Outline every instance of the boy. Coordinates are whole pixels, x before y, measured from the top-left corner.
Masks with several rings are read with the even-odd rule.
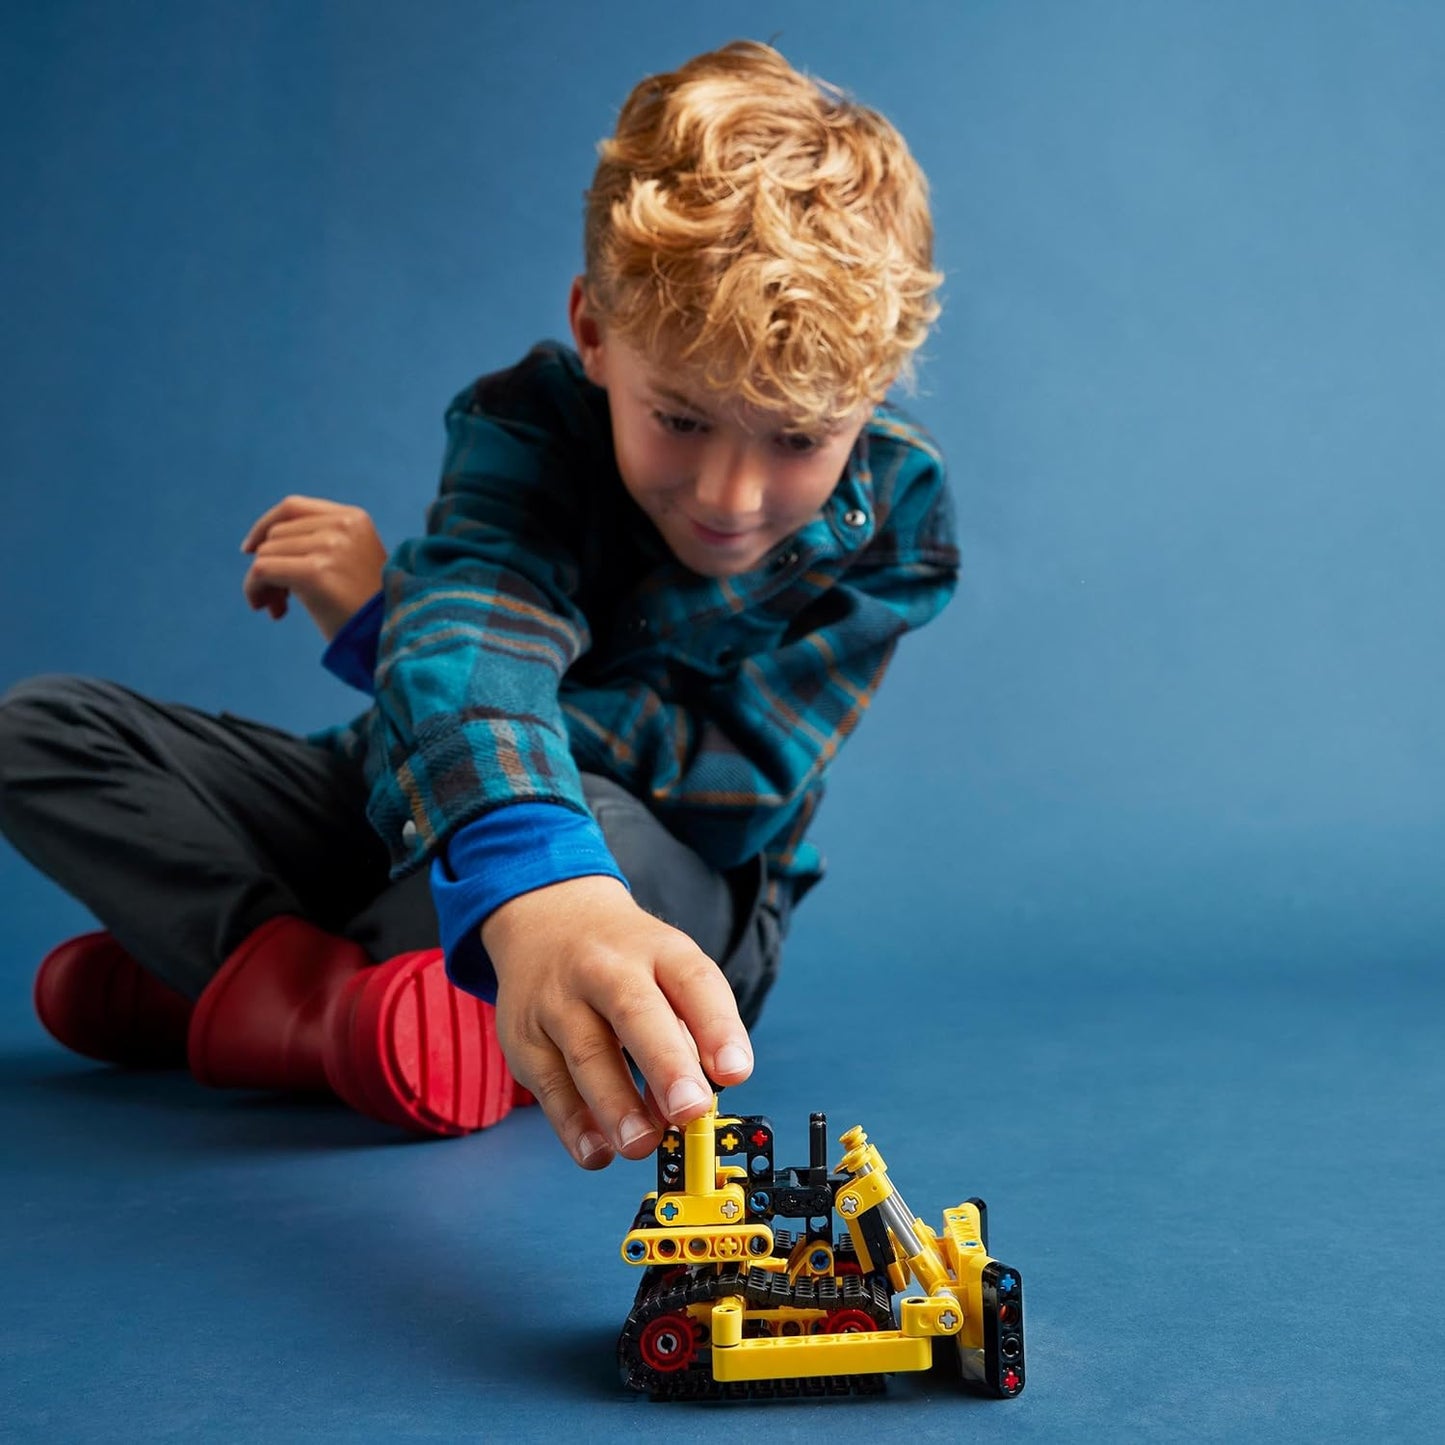
[[[328,595],[312,570],[318,504],[291,498],[255,524],[247,596],[276,613],[294,589],[332,638],[327,662],[375,697],[354,725],[306,740],[65,680],[18,688],[4,706],[2,824],[20,850],[88,904],[109,932],[61,948],[42,967],[36,1001],[52,1033],[108,1058],[186,1048],[193,1073],[215,1084],[328,1086],[361,1111],[431,1133],[459,1133],[501,1117],[518,1085],[534,1094],[567,1149],[584,1168],[650,1152],[664,1121],[687,1122],[752,1069],[748,1029],[772,980],[791,909],[822,873],[808,834],[830,762],[868,704],[900,634],[934,616],[954,589],[958,564],[940,456],[922,433],[880,403],[937,316],[926,183],[889,123],[800,75],[769,47],[741,41],[636,86],[602,152],[586,209],[586,266],[568,300],[575,351],[544,343],[513,369],[482,378],[451,403],[442,484],[424,535],[390,557],[381,594],[347,616],[354,599]],[[78,727],[110,766],[75,792],[87,758],[56,759]],[[133,779],[140,759],[146,776],[108,825],[95,821],[117,772]],[[175,820],[137,847],[136,821],[167,786]],[[100,972],[140,1001],[94,1019]],[[177,860],[174,833],[202,843]],[[163,891],[170,930],[152,923]]]

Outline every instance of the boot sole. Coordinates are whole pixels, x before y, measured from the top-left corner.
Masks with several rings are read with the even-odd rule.
[[[490,1126],[510,1112],[518,1092],[497,1041],[493,1006],[455,988],[446,977],[442,953],[429,951],[396,956],[349,983],[325,1062],[334,1090],[374,1117],[426,1134],[457,1136]]]

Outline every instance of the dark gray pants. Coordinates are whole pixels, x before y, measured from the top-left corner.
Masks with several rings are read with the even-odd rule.
[[[195,998],[233,950],[257,927],[278,914],[299,916],[358,943],[376,960],[439,944],[426,870],[398,882],[389,880],[387,853],[365,818],[366,787],[358,768],[329,751],[259,722],[152,701],[114,683],[70,676],[43,676],[19,683],[0,700],[0,828],[22,855],[83,904],[149,972]],[[684,931],[725,970],[746,1024],[754,1022],[776,970],[785,923],[765,902],[763,860],[727,874],[719,873],[665,829],[641,802],[607,778],[583,773],[586,799],[640,906]]]

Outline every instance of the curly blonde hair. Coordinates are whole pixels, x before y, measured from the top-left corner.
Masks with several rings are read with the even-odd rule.
[[[880,399],[896,378],[912,379],[912,358],[938,313],[927,182],[899,133],[884,117],[798,71],[768,45],[740,40],[638,83],[621,109],[614,135],[599,144],[600,160],[586,200],[586,293],[603,324],[650,356],[698,374],[707,386],[763,408],[784,411],[798,427],[839,422]]]

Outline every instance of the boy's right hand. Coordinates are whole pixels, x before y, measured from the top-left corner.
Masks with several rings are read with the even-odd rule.
[[[319,498],[290,495],[256,519],[240,547],[255,558],[243,582],[243,592],[253,610],[267,609],[274,620],[286,614],[289,596],[294,592],[329,643],[349,618],[379,590],[387,552],[368,513],[361,508]]]
[[[708,1111],[716,1085],[742,1082],[753,1070],[752,1050],[731,991],[719,968],[687,935],[645,912],[617,879],[597,875],[557,883],[514,898],[490,915],[480,931],[498,977],[497,1032],[513,1076],[534,1094],[565,1147],[583,1168],[604,1168],[617,1153],[639,1159],[656,1147],[666,1123],[684,1124]],[[622,1052],[625,1047],[647,1082],[646,1099],[640,1096]]]

